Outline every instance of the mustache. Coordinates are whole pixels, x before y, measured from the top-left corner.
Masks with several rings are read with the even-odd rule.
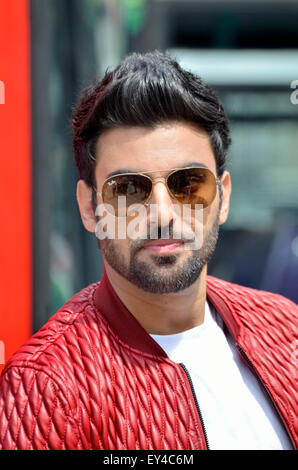
[[[140,236],[140,238],[133,240],[129,241],[129,248],[132,252],[136,252],[143,248],[150,240],[165,239],[178,239],[182,241],[187,243],[191,242],[195,240],[195,235],[191,231],[192,237],[188,236],[186,238],[185,234],[180,231],[175,231],[174,224],[172,220],[169,225],[163,226],[158,226],[154,232],[154,237],[150,239],[150,232],[146,238]]]

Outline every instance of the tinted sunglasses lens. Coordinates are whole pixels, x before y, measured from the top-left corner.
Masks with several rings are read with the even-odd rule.
[[[216,194],[216,180],[213,174],[210,170],[203,168],[192,168],[188,169],[184,169],[178,170],[169,175],[168,180],[168,187],[172,194],[180,203],[189,204],[195,209],[195,204],[201,204],[204,208],[209,206],[212,202]]]
[[[112,206],[116,216],[127,216],[127,209],[133,204],[142,204],[147,200],[151,193],[152,183],[150,179],[143,175],[132,174],[130,175],[120,175],[110,178],[104,183],[102,192],[103,196],[103,202]],[[118,204],[118,198],[121,196],[125,196],[126,200],[126,205]]]

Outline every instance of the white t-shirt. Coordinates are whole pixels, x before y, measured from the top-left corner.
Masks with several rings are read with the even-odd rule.
[[[199,326],[178,334],[164,335],[150,335],[157,342],[174,362],[184,364],[190,374],[193,384],[205,427],[210,449],[219,450],[269,450],[292,449],[292,445],[287,433],[268,396],[254,375],[241,359],[234,345],[233,339],[226,329],[220,316],[206,300],[204,323]]]

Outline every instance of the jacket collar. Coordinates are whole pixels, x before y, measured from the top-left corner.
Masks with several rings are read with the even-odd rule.
[[[103,275],[101,280],[95,290],[93,299],[96,308],[107,320],[110,326],[122,341],[134,348],[138,349],[142,352],[159,356],[167,357],[166,353],[159,345],[146,331],[129,311],[119,298],[111,284],[105,269],[103,267]],[[218,282],[225,282],[216,279],[214,283],[215,278],[211,276],[207,276],[207,284],[206,288],[207,298],[218,312],[221,316],[232,334],[236,341],[239,333],[239,325],[234,315],[225,295],[222,294],[222,289],[218,289]]]

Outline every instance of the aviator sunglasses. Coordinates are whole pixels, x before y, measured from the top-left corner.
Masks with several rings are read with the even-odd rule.
[[[166,186],[170,195],[181,204],[189,204],[193,210],[196,204],[200,204],[204,208],[208,207],[215,198],[217,186],[220,182],[213,173],[212,171],[204,167],[186,167],[184,168],[176,168],[169,170],[163,170],[169,172],[166,177],[152,177],[151,174],[164,172],[159,170],[149,171],[145,173],[122,173],[111,176],[104,181],[101,192],[98,192],[96,188],[93,188],[104,204],[112,205],[113,213],[116,217],[127,217],[129,214],[128,209],[131,205],[136,204],[149,205],[154,183],[163,182]],[[118,204],[118,197],[125,196],[125,206],[119,209]]]

